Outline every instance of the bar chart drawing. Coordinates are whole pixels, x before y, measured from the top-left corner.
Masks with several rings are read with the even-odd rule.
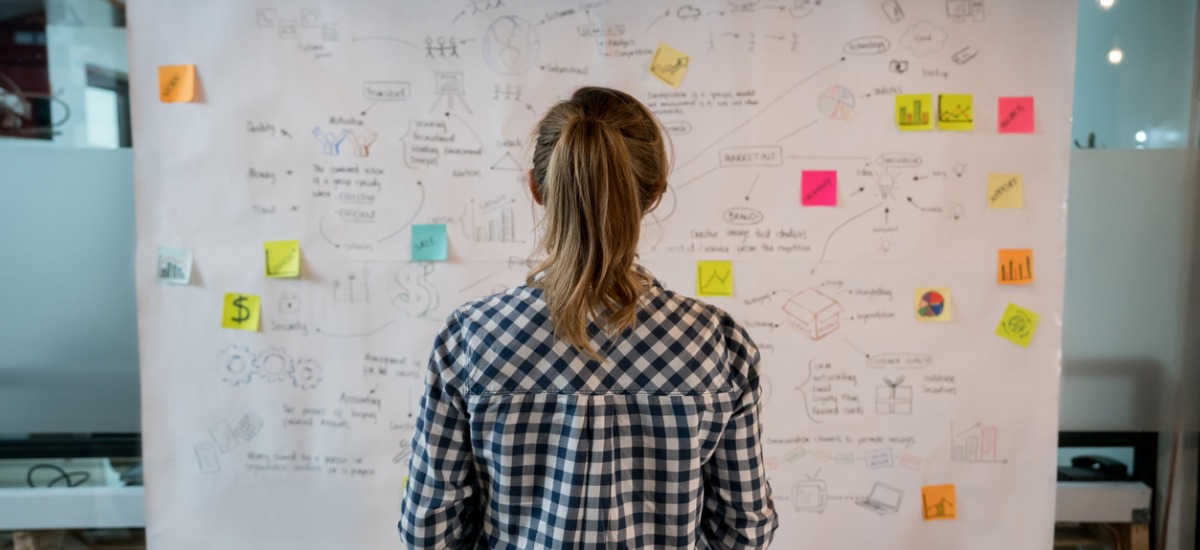
[[[900,107],[900,125],[905,126],[925,125],[929,124],[929,113],[922,110],[922,100],[915,100],[911,111],[905,106]]]
[[[999,440],[999,432],[998,427],[977,422],[964,430],[957,431],[951,422],[951,430],[952,437],[951,448],[951,458],[952,462],[973,463],[984,463],[1007,464],[1008,460],[999,458],[998,444]]]
[[[1032,267],[1032,260],[1033,252],[1029,249],[1000,249],[998,257],[998,284],[1026,284],[1034,281],[1034,273]]]
[[[470,211],[470,224],[471,232],[470,236],[474,241],[482,243],[512,243],[523,242],[516,239],[515,220],[515,200],[510,199],[502,202],[491,201],[480,203],[473,201],[469,207]]]

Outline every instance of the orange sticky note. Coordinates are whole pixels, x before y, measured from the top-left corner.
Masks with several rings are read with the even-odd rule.
[[[957,511],[955,485],[948,484],[946,485],[926,486],[922,487],[922,494],[923,516],[926,521],[956,519]]]
[[[158,70],[159,74],[160,101],[165,103],[182,102],[193,102],[195,94],[195,65],[173,65],[171,66],[160,66]]]
[[[997,283],[1004,285],[1015,285],[1032,283],[1035,279],[1032,264],[1033,249],[1000,249],[998,255],[998,262]]]

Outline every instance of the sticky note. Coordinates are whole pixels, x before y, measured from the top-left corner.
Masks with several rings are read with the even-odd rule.
[[[1034,133],[1035,129],[1034,111],[1034,97],[999,97],[998,102],[998,127],[999,133]]]
[[[159,282],[168,284],[185,285],[189,284],[193,260],[193,255],[191,249],[167,247],[158,247],[157,278]]]
[[[806,206],[836,206],[838,197],[837,176],[837,171],[802,171],[801,190],[801,205]]]
[[[927,131],[933,129],[933,119],[930,113],[933,111],[932,94],[896,94],[895,99],[895,114],[897,125],[901,131]]]
[[[661,42],[651,60],[649,69],[652,75],[674,88],[678,88],[687,72],[690,58],[683,53]]]
[[[171,66],[159,66],[158,71],[159,79],[160,101],[165,103],[182,102],[193,102],[195,93],[195,65],[173,65]]]
[[[987,186],[987,203],[989,208],[1006,209],[1016,209],[1023,208],[1023,179],[1022,174],[1014,173],[993,173],[988,175]]]
[[[922,495],[923,516],[926,521],[941,520],[952,520],[957,518],[957,511],[955,485],[949,484],[945,485],[922,486]]]
[[[448,256],[448,240],[446,224],[419,224],[412,226],[411,259],[415,261],[445,261]]]
[[[733,269],[731,261],[697,261],[697,293],[701,296],[733,296]]]
[[[1028,347],[1037,327],[1040,317],[1034,312],[1011,303],[1006,308],[994,334],[1023,347]]]
[[[973,130],[973,96],[969,94],[939,94],[938,99],[938,126],[939,130],[960,131],[968,131]]]
[[[264,243],[265,259],[265,276],[273,278],[292,278],[299,277],[301,268],[300,246],[299,241],[290,240],[288,241],[273,241]]]
[[[1032,283],[1035,279],[1032,264],[1033,251],[1029,249],[1000,249],[998,253],[998,262],[997,283],[1004,285],[1018,285]]]
[[[259,296],[236,293],[226,293],[225,298],[221,326],[225,328],[257,332],[259,328],[260,300]]]
[[[926,288],[917,288],[914,293],[914,312],[917,320],[923,322],[930,322],[945,323],[951,321],[951,302],[949,288],[941,287],[930,287]]]

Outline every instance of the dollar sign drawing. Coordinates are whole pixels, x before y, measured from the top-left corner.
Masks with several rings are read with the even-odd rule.
[[[233,302],[233,306],[238,309],[237,314],[230,319],[236,323],[243,323],[250,318],[250,309],[244,305],[243,302],[247,296],[239,295]]]

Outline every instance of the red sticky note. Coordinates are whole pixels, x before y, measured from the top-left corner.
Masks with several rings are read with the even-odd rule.
[[[836,206],[838,197],[837,188],[837,171],[803,171],[801,185],[801,202],[803,206]]]
[[[998,101],[998,123],[999,133],[1034,133],[1035,129],[1034,116],[1034,97],[1000,97]]]

